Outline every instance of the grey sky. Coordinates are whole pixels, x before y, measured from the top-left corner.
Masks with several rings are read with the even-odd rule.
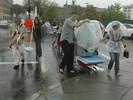
[[[93,5],[96,7],[102,8],[106,8],[110,5],[116,3],[114,2],[118,2],[121,3],[122,7],[124,5],[128,5],[133,4],[133,0],[76,0],[76,4],[83,6],[86,6],[86,3]],[[52,1],[56,2],[59,6],[63,6],[66,2],[66,0],[49,0]],[[23,0],[14,0],[15,5],[16,3],[21,4],[22,4]],[[67,0],[69,5],[70,4],[72,3],[72,0]]]

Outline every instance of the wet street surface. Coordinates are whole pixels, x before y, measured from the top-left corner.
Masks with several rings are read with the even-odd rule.
[[[78,65],[75,64],[76,75],[72,76],[66,74],[66,73],[63,75],[59,73],[58,68],[59,65],[61,61],[61,56],[57,56],[57,54],[52,48],[52,41],[50,38],[46,38],[44,42],[42,42],[43,55],[41,59],[37,60],[36,59],[34,42],[33,41],[31,45],[34,49],[33,52],[28,53],[30,52],[25,51],[25,64],[21,66],[21,61],[20,63],[19,70],[14,70],[13,68],[14,66],[12,52],[8,45],[8,31],[6,30],[0,29],[0,84],[0,100],[132,100],[133,96],[132,97],[133,91],[133,40],[129,39],[126,39],[126,41],[127,47],[130,53],[130,55],[129,59],[127,59],[121,56],[120,71],[122,75],[121,77],[115,77],[114,75],[114,71],[112,70],[109,77],[108,75],[107,77],[107,71],[106,73],[108,62],[110,61],[108,60],[109,56],[108,53],[104,47],[100,48],[100,53],[107,59],[105,63],[98,65],[104,68],[105,70],[104,72],[92,73],[91,75],[86,72],[83,72]],[[29,41],[25,41],[26,47],[29,46]]]
[[[0,39],[0,69],[1,67],[0,74],[0,90],[2,90],[0,93],[0,100],[24,100],[29,96],[38,91],[44,88],[46,88],[54,84],[56,84],[62,81],[67,79],[70,78],[62,75],[58,72],[58,66],[60,62],[60,57],[56,57],[55,54],[52,49],[52,44],[51,39],[46,39],[44,43],[42,43],[43,55],[43,56],[39,61],[39,64],[37,59],[36,61],[35,49],[35,46],[33,41],[32,46],[34,49],[34,51],[29,53],[30,52],[25,51],[25,64],[23,65],[22,66],[20,61],[20,63],[19,70],[15,70],[13,69],[14,65],[12,53],[11,49],[9,48],[8,41],[8,37],[7,39],[8,33],[4,30],[2,30],[2,33]],[[25,42],[26,46],[29,46],[29,42]]]

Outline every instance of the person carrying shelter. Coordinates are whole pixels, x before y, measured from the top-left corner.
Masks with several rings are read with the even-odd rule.
[[[62,45],[62,49],[64,53],[64,55],[61,63],[59,67],[59,72],[62,73],[63,73],[66,66],[67,66],[67,72],[70,74],[74,74],[75,70],[74,72],[73,60],[74,62],[74,41],[75,37],[74,32],[74,28],[77,27],[81,26],[83,23],[88,22],[89,22],[89,19],[85,19],[78,23],[75,23],[76,18],[77,20],[78,14],[76,12],[72,12],[70,17],[65,20],[62,31],[60,39]]]

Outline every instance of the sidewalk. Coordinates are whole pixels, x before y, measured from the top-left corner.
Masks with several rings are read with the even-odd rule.
[[[102,66],[104,66],[105,70],[104,72],[99,72],[96,74],[89,75],[86,73],[84,73],[80,75],[69,79],[58,84],[53,85],[47,88],[43,89],[32,95],[27,98],[27,100],[132,100],[133,96],[133,74],[133,61],[132,57],[131,59],[121,61],[121,69],[120,71],[122,75],[121,77],[115,77],[113,69],[111,72],[109,76],[108,77],[106,72],[107,64],[103,64]]]

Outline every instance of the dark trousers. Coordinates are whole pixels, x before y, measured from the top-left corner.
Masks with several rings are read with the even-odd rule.
[[[114,67],[115,73],[118,73],[119,71],[119,65],[120,53],[115,53],[111,52],[110,55],[111,58],[109,64],[108,65],[108,69],[111,70],[113,66],[114,65],[115,69]],[[115,65],[113,64],[115,63]]]
[[[64,69],[66,65],[67,67],[67,72],[71,72],[69,71],[74,70],[73,62],[74,60],[74,43],[71,44],[67,41],[65,40],[61,42],[62,46],[62,49],[64,53],[64,55],[62,59],[62,61],[59,67],[63,69]]]
[[[36,48],[36,56],[41,57],[42,55],[41,40],[41,37],[34,37],[35,44]]]

